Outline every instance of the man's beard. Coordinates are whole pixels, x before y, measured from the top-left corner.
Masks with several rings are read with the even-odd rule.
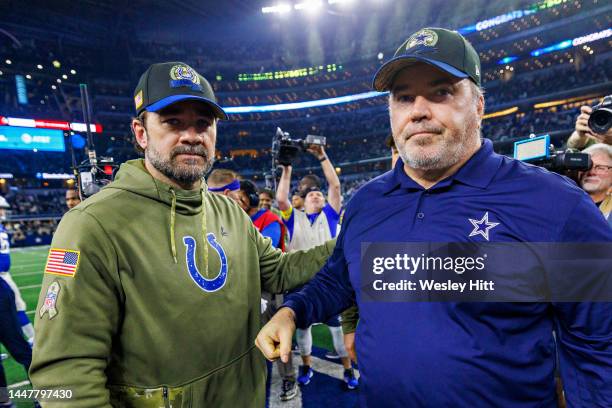
[[[582,182],[581,185],[582,189],[586,192],[590,194],[597,193],[602,190],[602,184],[601,180],[600,180],[596,182],[592,181]]]
[[[149,145],[145,151],[145,156],[154,167],[168,178],[180,184],[185,184],[190,185],[203,178],[210,170],[214,163],[214,157],[209,158],[205,147],[201,145],[195,146],[179,146],[172,150],[168,158],[164,158],[156,149]],[[203,166],[194,160],[189,160],[188,164],[178,163],[176,157],[181,154],[191,154],[201,156],[205,162]]]
[[[443,137],[437,142],[431,142],[430,137],[424,138],[420,136],[411,141],[411,139],[406,140],[406,137],[412,134],[421,132],[439,135],[443,133],[445,129],[434,125],[424,125],[414,128],[406,127],[399,136],[400,141],[405,140],[404,144],[400,145],[396,139],[396,146],[402,146],[398,152],[404,163],[411,168],[426,170],[436,170],[449,168],[465,157],[468,151],[472,149],[475,144],[475,137],[478,133],[478,123],[475,115],[472,120],[467,121],[463,129],[456,130],[448,137]],[[426,148],[431,143],[438,143],[433,153],[425,153],[418,150],[420,149],[409,149],[409,143]],[[462,134],[458,138],[458,133]],[[439,136],[431,136],[435,138]]]

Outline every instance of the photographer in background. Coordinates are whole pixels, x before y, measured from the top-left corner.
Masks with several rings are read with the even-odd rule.
[[[598,143],[612,145],[612,128],[608,127],[604,133],[598,133],[591,128],[589,121],[594,110],[592,106],[582,106],[580,115],[577,118],[574,131],[567,142],[567,147],[581,150]],[[607,96],[595,109],[605,109],[609,111],[610,107],[606,105],[612,100],[612,96]]]
[[[582,152],[589,154],[593,164],[590,170],[580,174],[580,185],[582,189],[588,193],[610,224],[612,225],[612,217],[609,215],[612,210],[612,146],[601,143],[596,143],[587,148]]]
[[[313,174],[308,174],[299,181],[297,189],[292,193],[291,202],[292,207],[296,210],[304,211],[304,200],[305,196],[304,192],[309,189],[314,188],[321,189],[322,183],[319,177]]]
[[[324,196],[319,187],[318,177],[306,176],[300,182],[298,189],[304,199],[304,212],[295,210],[289,201],[289,195],[292,167],[284,165],[276,196],[281,214],[289,232],[289,251],[308,249],[337,236],[341,205],[341,188],[340,181],[331,162],[322,146],[311,146],[307,150],[319,160],[328,185],[327,204]],[[343,336],[339,316],[336,315],[324,322],[330,329],[335,350],[340,358],[344,368],[344,381],[348,389],[355,389],[358,385],[358,381],[355,375],[343,341]],[[297,381],[301,385],[307,385],[314,374],[312,367],[312,338],[311,327],[305,329],[298,329],[296,337],[303,363],[299,368]]]
[[[286,233],[285,227],[280,218],[269,209],[265,208],[260,208],[259,193],[255,184],[249,180],[241,180],[239,188],[239,196],[238,203],[245,211],[251,219],[256,227],[264,237],[271,238],[273,247],[285,250],[284,241],[284,237]]]

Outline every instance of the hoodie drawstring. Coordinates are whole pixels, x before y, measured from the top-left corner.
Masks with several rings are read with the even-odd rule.
[[[174,189],[170,189],[172,195],[171,216],[170,231],[170,235],[171,249],[174,262],[176,264],[178,263],[177,258],[177,253],[175,239],[175,226],[176,204],[176,195]]]
[[[206,203],[205,198],[206,190],[202,188],[201,192],[202,202],[202,223],[203,245],[204,246],[203,253],[203,266],[205,270],[204,272],[206,277],[208,278],[208,246],[207,235],[206,212]]]

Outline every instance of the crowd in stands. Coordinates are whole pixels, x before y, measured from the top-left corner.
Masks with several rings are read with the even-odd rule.
[[[50,219],[46,219],[25,221],[10,221],[5,223],[5,226],[10,238],[11,247],[21,247],[39,245],[49,245],[51,241],[59,220],[54,218]]]
[[[11,206],[12,212],[22,217],[30,217],[53,216],[63,213],[65,207],[63,190],[50,189],[48,190],[44,189],[42,190],[35,190],[35,192],[19,191],[14,194],[9,194],[5,197]]]
[[[557,93],[596,84],[605,84],[612,81],[612,54],[606,57],[598,60],[580,64],[569,63],[560,68],[543,70],[530,74],[517,75],[505,81],[500,80],[483,84],[486,91],[486,103],[489,107],[506,103],[520,101],[538,96]]]
[[[9,220],[3,223],[9,234],[12,247],[39,245],[46,245],[50,244],[53,233],[62,214],[66,211],[65,194],[65,189],[17,189],[9,191],[8,194],[3,194],[10,206],[10,213]]]
[[[532,133],[538,135],[558,131],[565,131],[569,134],[572,130],[574,121],[579,112],[579,107],[563,110],[546,110],[532,111],[500,117],[483,122],[483,135],[488,138],[495,141],[513,140],[519,138],[526,138]]]

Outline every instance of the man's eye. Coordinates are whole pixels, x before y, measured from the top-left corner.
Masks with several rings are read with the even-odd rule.
[[[452,94],[451,90],[449,89],[440,89],[436,91],[436,94],[439,96],[447,96]]]
[[[202,119],[197,121],[197,127],[201,129],[205,129],[211,126],[211,122],[209,120],[205,119]]]
[[[412,102],[414,99],[415,98],[409,95],[399,95],[396,97],[396,101],[399,102],[405,103],[406,102]]]
[[[172,126],[176,126],[180,124],[180,120],[175,118],[171,118],[164,120],[164,123]]]

